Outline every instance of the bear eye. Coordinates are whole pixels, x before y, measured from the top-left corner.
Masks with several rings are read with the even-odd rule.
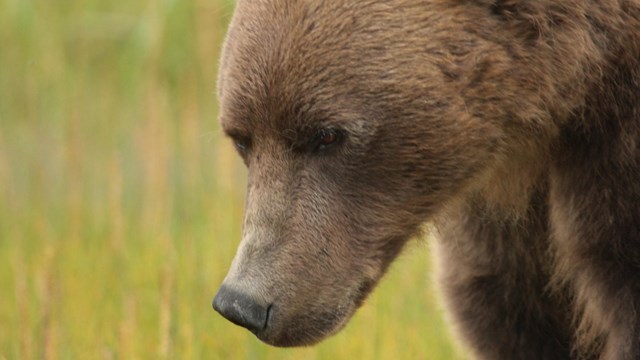
[[[343,140],[344,136],[343,132],[339,130],[333,129],[322,129],[316,133],[315,137],[313,141],[313,146],[312,148],[315,153],[323,151],[338,144]]]
[[[235,136],[237,137],[233,137],[233,142],[236,149],[243,156],[249,151],[251,143],[249,139],[243,137]]]

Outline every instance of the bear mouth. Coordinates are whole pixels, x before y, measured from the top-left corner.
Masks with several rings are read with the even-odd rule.
[[[266,316],[264,325],[261,331],[267,331],[269,327],[269,322],[270,324],[272,314],[273,304],[270,304],[267,308],[267,314]]]
[[[299,316],[284,323],[276,325],[273,321],[268,321],[264,330],[254,332],[255,336],[262,341],[270,345],[280,347],[292,347],[307,346],[315,344],[341,329],[346,324],[349,317],[348,313],[344,313],[339,311],[326,311],[319,314],[312,314],[303,316]]]
[[[273,304],[271,304],[267,306],[265,319],[263,326],[260,328],[249,328],[248,330],[255,335],[259,337],[261,333],[268,331],[269,325],[270,320],[272,312]],[[240,324],[235,324],[241,326],[243,326]]]
[[[363,303],[376,284],[374,280],[364,280],[356,289],[348,300],[331,306],[324,306],[317,308],[313,311],[303,312],[289,316],[276,304],[268,305],[265,323],[262,329],[255,329],[251,332],[261,341],[270,345],[280,347],[288,347],[309,346],[315,344],[337,332],[344,327],[355,312]]]

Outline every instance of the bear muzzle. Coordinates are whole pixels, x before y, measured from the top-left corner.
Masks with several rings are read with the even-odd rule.
[[[222,285],[213,301],[213,308],[225,318],[235,324],[245,328],[255,334],[266,330],[271,306],[266,306],[262,305],[255,299],[248,295],[224,285]]]

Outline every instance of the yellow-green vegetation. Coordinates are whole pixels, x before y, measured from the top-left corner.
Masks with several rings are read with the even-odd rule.
[[[217,124],[215,86],[219,51],[234,2],[217,0],[59,0],[1,0],[0,9],[0,247],[0,359],[160,359],[450,359],[455,356],[434,297],[426,243],[414,242],[392,269],[383,282],[343,332],[313,348],[289,350],[271,348],[259,342],[250,333],[227,322],[211,309],[211,301],[229,266],[240,238],[245,177],[244,167],[222,135]]]

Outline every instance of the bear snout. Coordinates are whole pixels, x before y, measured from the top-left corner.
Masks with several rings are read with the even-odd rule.
[[[213,308],[225,318],[235,324],[245,328],[256,334],[266,329],[271,306],[262,305],[255,299],[249,295],[225,285],[222,285],[213,301]]]

